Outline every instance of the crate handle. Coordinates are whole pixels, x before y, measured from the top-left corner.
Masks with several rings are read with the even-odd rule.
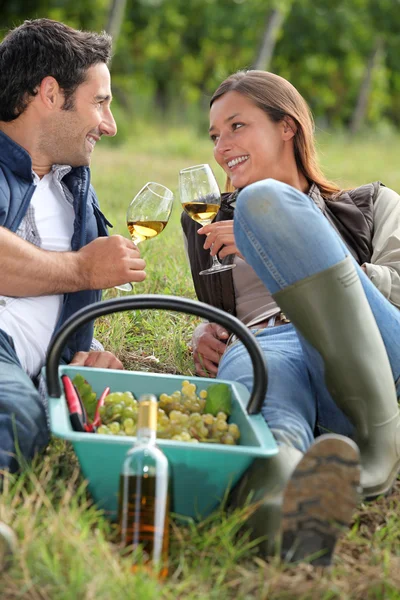
[[[51,343],[47,354],[46,367],[46,373],[48,396],[56,398],[61,397],[61,388],[58,375],[58,367],[64,346],[71,335],[82,326],[92,320],[116,312],[141,309],[164,309],[199,316],[218,323],[236,335],[243,343],[248,351],[252,361],[254,381],[252,391],[247,406],[247,414],[256,414],[260,412],[265,396],[267,388],[267,371],[265,357],[254,337],[245,326],[236,318],[221,310],[204,303],[184,298],[164,295],[147,295],[136,295],[132,297],[124,297],[97,302],[81,309],[69,318],[58,331]]]

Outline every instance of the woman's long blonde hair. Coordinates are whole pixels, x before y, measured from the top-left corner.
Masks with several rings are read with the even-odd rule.
[[[304,99],[294,86],[285,79],[275,74],[259,70],[247,70],[234,73],[221,83],[211,98],[210,107],[216,100],[229,91],[236,91],[251,100],[257,106],[265,112],[273,122],[279,122],[286,117],[290,117],[294,121],[297,130],[294,139],[294,151],[296,163],[299,170],[306,178],[310,184],[315,182],[324,197],[330,197],[337,194],[340,190],[339,186],[326,179],[319,165],[316,153],[314,131],[314,121],[309,107]],[[225,191],[234,191],[233,187],[228,177]]]

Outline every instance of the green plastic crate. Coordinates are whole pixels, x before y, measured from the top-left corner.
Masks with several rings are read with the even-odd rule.
[[[132,391],[136,398],[145,393],[152,393],[158,396],[163,392],[168,394],[181,389],[182,381],[186,379],[196,384],[198,392],[207,388],[215,379],[104,369],[95,369],[58,365],[62,350],[69,336],[81,325],[104,314],[139,308],[160,308],[195,314],[220,323],[240,337],[250,352],[255,370],[255,385],[251,395],[242,384],[225,381],[231,388],[233,410],[229,421],[238,424],[241,431],[240,444],[235,446],[210,443],[191,443],[160,439],[156,442],[169,459],[172,472],[172,508],[175,513],[188,517],[201,518],[209,514],[222,500],[227,489],[233,486],[256,457],[270,457],[278,452],[274,438],[259,411],[265,393],[267,382],[264,358],[254,338],[237,319],[199,302],[167,296],[148,295],[121,298],[97,303],[76,313],[64,326],[53,341],[47,357],[46,373],[49,396],[49,412],[51,429],[54,435],[69,440],[73,446],[94,501],[112,518],[116,516],[119,475],[126,453],[135,441],[135,437],[127,437],[76,432],[71,427],[66,401],[62,389],[60,377],[64,373],[73,378],[77,372],[82,373],[98,395],[108,386],[114,391]]]

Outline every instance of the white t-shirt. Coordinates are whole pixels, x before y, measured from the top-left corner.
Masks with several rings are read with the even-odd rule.
[[[45,362],[48,346],[61,311],[63,300],[63,295],[55,295],[18,298],[0,295],[0,327],[13,338],[16,352],[23,368],[30,376],[36,376]],[[73,234],[74,216],[73,206],[65,196],[61,185],[56,176],[56,169],[41,178],[34,174],[36,188],[31,199],[30,208],[31,221],[36,225],[36,229],[30,233],[39,238],[37,243],[43,250],[58,251],[71,251],[71,239]],[[22,222],[17,234],[25,237],[23,232],[27,226],[27,216]]]

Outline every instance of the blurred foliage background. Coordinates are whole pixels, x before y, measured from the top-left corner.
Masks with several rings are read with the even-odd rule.
[[[172,124],[192,123],[202,128],[206,125],[208,100],[215,88],[228,75],[240,68],[259,68],[272,71],[289,79],[304,96],[311,106],[318,126],[324,129],[338,129],[356,133],[368,127],[378,131],[390,131],[400,127],[400,0],[271,0],[12,0],[0,0],[0,37],[4,36],[7,30],[30,18],[48,17],[60,20],[74,27],[111,32],[114,40],[114,56],[112,64],[113,90],[117,105],[117,117],[122,135],[117,136],[117,143],[129,134],[129,128],[133,121],[157,117]]]

